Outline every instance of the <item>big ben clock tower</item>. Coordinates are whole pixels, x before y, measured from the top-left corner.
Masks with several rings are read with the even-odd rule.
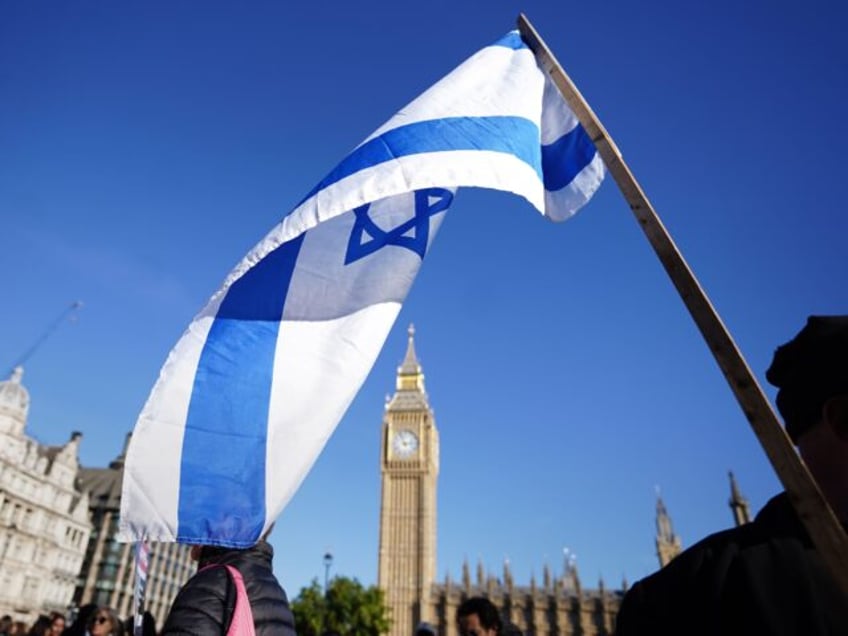
[[[407,352],[397,374],[395,394],[387,401],[382,427],[381,462],[382,484],[378,573],[378,585],[384,591],[392,622],[389,636],[409,636],[419,621],[435,619],[431,616],[430,589],[435,580],[436,556],[436,489],[439,464],[439,441],[434,419],[424,387],[424,376],[414,350],[414,328],[410,326]]]

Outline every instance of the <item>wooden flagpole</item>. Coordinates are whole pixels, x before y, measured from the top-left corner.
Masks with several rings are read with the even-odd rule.
[[[794,449],[778,418],[732,338],[624,160],[620,152],[597,117],[527,18],[522,13],[518,18],[518,27],[523,39],[534,53],[541,66],[557,87],[595,145],[609,172],[614,179],[700,331],[732,390],[817,549],[827,563],[834,578],[844,591],[848,594],[848,538],[808,470]]]

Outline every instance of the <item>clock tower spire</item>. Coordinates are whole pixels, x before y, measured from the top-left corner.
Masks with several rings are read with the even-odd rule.
[[[408,343],[405,357],[401,365],[398,369],[396,388],[397,392],[406,391],[419,392],[426,402],[426,393],[424,387],[424,376],[415,351],[414,340],[415,328],[411,323],[408,330]]]
[[[439,466],[439,440],[434,418],[424,386],[424,375],[415,351],[414,327],[410,324],[406,354],[397,372],[395,393],[386,403],[382,426],[381,463],[382,491],[381,495],[378,582],[391,613],[392,626],[388,636],[409,636],[420,621],[433,621],[435,617],[430,597],[431,586],[435,582],[436,564],[436,489]]]

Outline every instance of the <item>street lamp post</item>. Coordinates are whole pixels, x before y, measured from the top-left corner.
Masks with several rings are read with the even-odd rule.
[[[323,560],[325,568],[324,591],[324,595],[326,599],[328,589],[329,577],[329,573],[333,560],[333,556],[329,551],[323,555]]]
[[[326,631],[328,627],[329,608],[328,601],[329,572],[333,561],[333,556],[328,550],[323,557],[323,561],[325,569],[324,588],[324,605],[323,626],[323,630]]]

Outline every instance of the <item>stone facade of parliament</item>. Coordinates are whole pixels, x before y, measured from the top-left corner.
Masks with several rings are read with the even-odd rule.
[[[386,402],[381,434],[381,472],[382,480],[378,564],[378,586],[383,590],[393,623],[388,636],[410,636],[419,622],[427,622],[435,626],[441,636],[457,636],[455,612],[464,599],[474,596],[486,596],[499,608],[503,616],[517,626],[528,636],[605,636],[613,633],[616,615],[627,586],[624,581],[619,589],[606,589],[602,581],[593,589],[583,587],[574,562],[567,562],[556,576],[545,566],[541,582],[532,578],[527,586],[515,584],[508,563],[499,576],[484,571],[478,564],[473,575],[468,563],[463,563],[461,581],[436,580],[436,501],[439,466],[439,435],[424,385],[424,376],[414,348],[414,330],[410,326],[407,352],[397,374],[395,394]],[[681,551],[681,542],[675,534],[662,500],[658,496],[656,548],[660,566],[664,566]],[[740,495],[731,474],[731,506],[737,525],[750,520],[747,503]]]

